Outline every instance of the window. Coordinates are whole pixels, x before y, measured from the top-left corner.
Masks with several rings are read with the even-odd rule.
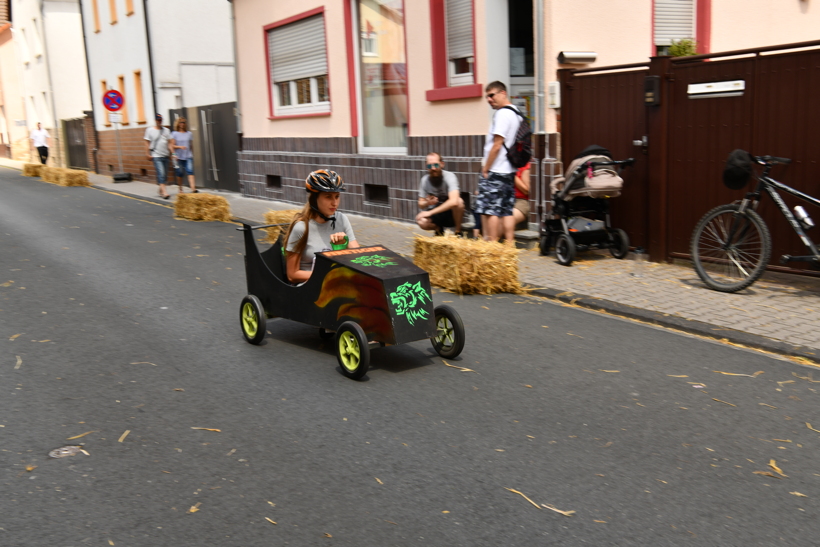
[[[136,69],[133,73],[134,75],[135,97],[135,101],[137,113],[137,124],[144,124],[146,123],[143,99],[143,91],[141,77],[141,71]]]
[[[40,58],[43,54],[42,40],[41,40],[36,18],[32,18],[32,30],[34,46],[34,54],[35,58]]]
[[[125,4],[126,6],[126,16],[130,16],[134,14],[134,7],[133,0],[126,0]]]
[[[112,24],[113,25],[117,23],[116,2],[116,0],[109,0],[110,14],[110,24]]]
[[[472,0],[445,0],[447,45],[448,77],[450,86],[466,85],[474,83],[473,72],[474,55],[473,50],[473,11]]]
[[[656,55],[666,55],[673,40],[690,39],[695,39],[695,0],[655,0],[654,42],[656,47]]]
[[[330,112],[330,101],[328,89],[328,72],[327,55],[323,12],[316,15],[314,11],[281,23],[276,23],[266,27],[271,90],[273,102],[273,110],[272,115],[283,116],[306,114],[321,114]]]
[[[99,13],[98,0],[92,0],[92,9],[94,21],[94,32],[99,34],[100,30],[100,18]]]
[[[26,29],[21,27],[20,32],[20,38],[19,42],[21,49],[21,57],[23,64],[28,65],[30,62],[30,52],[28,43]]]
[[[363,56],[378,56],[378,47],[377,36],[369,22],[365,31],[361,33],[361,47]]]
[[[104,124],[106,127],[110,127],[111,123],[109,119],[109,113],[107,109],[104,109]],[[106,80],[101,80],[101,95],[104,96],[108,89]]]
[[[118,90],[123,97],[123,106],[120,110],[121,116],[122,114],[121,123],[123,125],[129,125],[128,107],[128,103],[126,99],[125,79],[123,75],[118,75]]]

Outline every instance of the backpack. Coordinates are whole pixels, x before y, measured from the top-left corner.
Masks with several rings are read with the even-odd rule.
[[[511,148],[508,148],[504,142],[504,147],[507,152],[506,156],[511,165],[516,168],[520,168],[526,166],[530,161],[532,157],[532,129],[527,119],[520,111],[509,105],[501,108],[511,110],[522,118],[515,136],[515,141]]]

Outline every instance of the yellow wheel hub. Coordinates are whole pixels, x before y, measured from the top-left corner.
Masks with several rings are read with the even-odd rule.
[[[351,331],[344,331],[339,337],[339,353],[343,366],[349,371],[355,371],[359,365],[361,360],[361,349],[358,340]]]
[[[253,338],[257,334],[259,319],[255,308],[252,303],[246,302],[242,309],[242,326],[245,333],[249,338]]]

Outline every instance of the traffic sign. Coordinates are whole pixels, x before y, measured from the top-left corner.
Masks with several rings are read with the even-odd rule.
[[[122,121],[122,114],[118,112],[113,112],[108,115],[109,119],[110,122],[115,123],[121,123]]]
[[[124,105],[124,99],[122,95],[119,91],[113,90],[108,90],[103,96],[103,103],[106,109],[111,112],[116,112],[122,109]]]

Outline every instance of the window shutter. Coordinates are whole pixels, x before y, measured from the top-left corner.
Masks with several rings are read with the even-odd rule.
[[[446,0],[446,17],[447,39],[448,59],[456,59],[474,56],[473,47],[473,11],[472,0]]]
[[[323,15],[317,15],[292,23],[268,31],[268,41],[271,76],[273,83],[323,75],[328,74],[327,61],[327,55]]]
[[[695,31],[694,27],[695,13],[694,0],[655,0],[655,44],[660,46],[671,45],[672,40],[695,39]]]

